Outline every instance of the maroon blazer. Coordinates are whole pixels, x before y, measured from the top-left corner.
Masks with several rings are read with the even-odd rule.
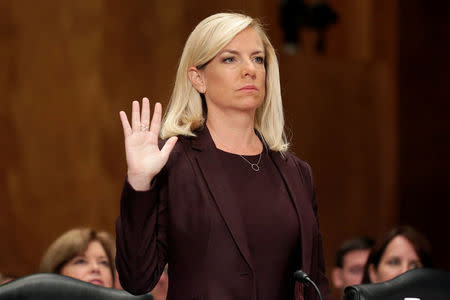
[[[168,300],[256,300],[256,286],[253,275],[253,269],[245,231],[240,212],[229,199],[240,195],[231,194],[233,182],[221,176],[222,165],[208,130],[199,131],[197,137],[180,137],[166,165],[152,182],[150,190],[145,192],[137,192],[126,182],[121,196],[120,213],[116,225],[117,247],[116,263],[121,283],[126,290],[134,294],[142,294],[151,290],[157,283],[166,263],[169,263],[169,283]],[[301,267],[319,287],[324,299],[330,299],[328,283],[324,273],[324,260],[311,172],[309,165],[288,152],[284,157],[278,152],[270,151],[270,156],[281,174],[298,215],[302,254]],[[312,287],[305,288],[297,283],[295,299],[317,299]]]

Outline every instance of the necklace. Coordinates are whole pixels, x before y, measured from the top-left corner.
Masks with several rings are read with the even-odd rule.
[[[252,166],[253,171],[258,172],[259,172],[260,169],[259,164],[261,162],[261,158],[262,154],[264,151],[264,146],[262,151],[259,153],[259,157],[257,162],[256,163],[252,163],[247,159],[241,155],[239,153],[238,155],[250,165],[251,168]],[[223,145],[225,145],[220,139],[219,142]],[[214,134],[216,137],[216,139],[218,139],[217,134],[214,133]]]
[[[256,172],[258,172],[260,169],[259,163],[260,163],[262,155],[262,151],[259,155],[259,158],[257,162],[256,163],[252,163],[243,156],[239,154],[239,156],[243,159],[248,163],[249,163],[252,169]]]
[[[255,172],[259,172],[260,168],[259,164],[261,160],[262,154],[264,152],[264,148],[263,147],[263,151],[260,152],[258,160],[256,163],[252,163],[247,159],[243,156],[239,154],[238,154],[242,159],[248,163]],[[225,145],[220,139],[219,142],[223,145]],[[218,138],[214,131],[214,133],[216,137],[217,140]]]

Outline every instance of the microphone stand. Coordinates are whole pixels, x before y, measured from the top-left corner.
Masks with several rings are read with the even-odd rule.
[[[312,285],[319,296],[320,300],[323,300],[321,293],[316,284],[309,278],[308,274],[301,270],[297,270],[299,271],[294,272],[294,279],[299,282],[304,284],[308,287],[310,283]]]

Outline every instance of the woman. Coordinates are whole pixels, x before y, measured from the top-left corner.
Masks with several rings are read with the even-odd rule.
[[[374,283],[383,282],[392,279],[405,272],[412,269],[424,267],[431,267],[431,248],[429,243],[425,237],[410,226],[400,226],[390,231],[380,242],[375,245],[370,254],[365,266],[364,276],[362,283]]]
[[[68,231],[53,242],[43,256],[40,267],[40,272],[55,273],[71,277],[97,285],[105,287],[112,288],[114,280],[115,268],[112,262],[114,258],[114,243],[112,238],[107,232],[99,232],[92,229],[84,228],[86,229],[73,229]]]
[[[0,273],[0,285],[5,284],[17,278],[16,276],[8,274],[4,274]]]
[[[160,131],[162,105],[156,103],[150,125],[150,111],[148,98],[143,99],[141,113],[138,101],[132,103],[131,125],[122,110],[120,116],[124,130],[127,165],[127,177],[122,194],[120,215],[116,223],[117,245],[116,263],[122,286],[131,293],[140,294],[147,292],[155,285],[168,261],[170,279],[167,299],[234,299],[294,299],[294,289],[297,298],[318,299],[312,287],[295,286],[293,272],[301,267],[317,283],[325,299],[329,299],[328,283],[325,277],[321,238],[310,166],[289,153],[285,135],[278,66],[275,52],[259,22],[247,16],[233,13],[221,13],[209,17],[199,23],[187,40],[179,65],[171,100]],[[158,148],[158,135],[167,142]]]
[[[154,300],[166,300],[167,296],[168,285],[168,281],[169,279],[167,273],[167,264],[158,282],[151,292],[152,296],[153,296]]]

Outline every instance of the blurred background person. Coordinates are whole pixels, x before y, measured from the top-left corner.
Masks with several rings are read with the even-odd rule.
[[[364,269],[363,283],[374,283],[383,282],[392,279],[405,272],[412,269],[426,267],[432,267],[431,254],[431,248],[430,244],[426,238],[411,226],[401,226],[393,229],[373,247]]]
[[[0,285],[7,283],[17,278],[16,277],[16,276],[8,274],[4,274],[0,273]]]
[[[371,249],[374,245],[374,240],[367,237],[357,237],[344,241],[339,248],[336,254],[336,264],[332,271],[331,276],[332,282],[334,287],[339,290],[339,299],[342,299],[345,287],[352,285],[356,285],[361,283],[363,277],[365,265]]]
[[[116,289],[123,290],[123,287],[121,286],[119,276],[117,270],[115,270],[114,283],[114,288]]]
[[[97,285],[110,288],[114,287],[115,270],[114,263],[114,241],[112,237],[109,233],[102,231],[98,231],[88,228],[81,229],[73,229],[66,232],[53,242],[43,256],[40,266],[40,272],[53,273],[64,275]]]
[[[162,274],[158,282],[151,292],[151,293],[154,298],[154,300],[166,300],[168,289],[168,279],[169,281],[168,274],[168,266],[167,263]]]

